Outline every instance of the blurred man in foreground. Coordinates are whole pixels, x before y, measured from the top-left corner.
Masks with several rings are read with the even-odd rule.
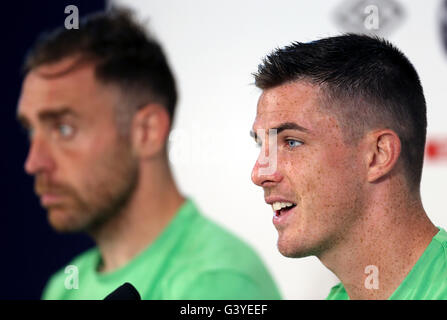
[[[265,201],[273,207],[273,222],[279,234],[278,249],[284,256],[297,258],[314,255],[342,281],[330,291],[328,299],[447,299],[447,233],[441,228],[435,227],[425,213],[420,196],[420,188],[426,133],[426,106],[422,87],[415,69],[402,53],[386,41],[362,35],[345,35],[323,39],[309,43],[295,43],[275,51],[266,57],[255,75],[255,85],[263,90],[258,103],[252,134],[263,149],[252,173],[253,182],[264,189]]]
[[[35,176],[35,190],[48,213],[49,223],[59,232],[87,232],[98,245],[74,259],[69,268],[76,268],[79,277],[77,290],[67,285],[67,274],[62,270],[52,277],[43,294],[44,299],[101,299],[126,281],[132,283],[144,299],[278,299],[279,294],[267,270],[252,249],[235,237],[201,215],[193,202],[180,194],[172,176],[167,155],[167,139],[172,123],[177,96],[174,79],[161,48],[157,42],[146,35],[142,27],[136,24],[127,12],[115,11],[91,16],[81,24],[79,30],[60,29],[40,40],[30,53],[25,63],[26,74],[18,107],[18,118],[30,134],[30,149],[25,165],[26,172]]]

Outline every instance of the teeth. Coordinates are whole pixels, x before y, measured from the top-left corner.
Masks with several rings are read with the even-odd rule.
[[[288,202],[274,202],[272,205],[274,211],[277,211],[282,209],[285,208],[293,206],[295,204]]]

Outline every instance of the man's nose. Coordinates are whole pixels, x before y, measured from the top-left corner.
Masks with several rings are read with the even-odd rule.
[[[51,156],[49,148],[46,142],[41,138],[36,137],[31,140],[29,152],[24,166],[26,172],[31,175],[35,175],[38,173],[45,171],[51,171],[54,167],[54,162]]]
[[[262,157],[258,158],[252,171],[251,178],[253,183],[261,187],[267,187],[272,186],[278,183],[284,178],[278,169],[277,164],[275,158],[275,163],[267,162],[269,163],[263,163],[259,160]]]

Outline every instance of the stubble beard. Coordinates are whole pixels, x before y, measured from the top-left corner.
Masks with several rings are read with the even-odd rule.
[[[126,151],[122,151],[109,157],[101,167],[101,173],[96,175],[96,179],[91,179],[84,187],[84,192],[82,197],[80,192],[73,187],[66,185],[58,185],[47,188],[57,190],[67,197],[69,203],[53,206],[47,208],[48,212],[48,219],[50,224],[54,230],[60,233],[74,233],[85,232],[89,234],[97,233],[100,230],[108,223],[122,213],[131,200],[137,188],[139,180],[139,169],[136,160],[131,157],[126,155]],[[36,190],[39,190],[39,183],[36,179]],[[57,214],[66,216],[61,217]]]

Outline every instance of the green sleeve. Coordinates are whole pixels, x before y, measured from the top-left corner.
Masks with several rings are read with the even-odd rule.
[[[63,273],[59,271],[50,278],[45,287],[43,291],[41,299],[44,300],[54,300],[61,299],[64,293],[63,290],[63,282],[64,284]]]

